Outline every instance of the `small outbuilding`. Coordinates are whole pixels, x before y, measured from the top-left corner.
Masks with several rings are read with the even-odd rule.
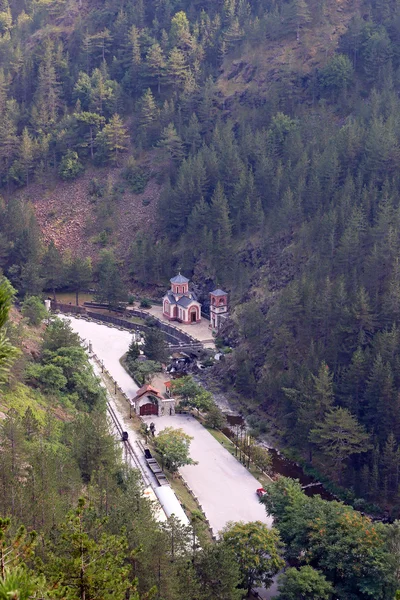
[[[136,414],[141,416],[150,415],[155,415],[159,416],[168,415],[175,415],[175,400],[169,397],[167,398],[163,397],[157,389],[147,383],[139,389],[136,395],[132,400],[132,405]]]

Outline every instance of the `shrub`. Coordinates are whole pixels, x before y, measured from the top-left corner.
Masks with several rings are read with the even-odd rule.
[[[226,426],[226,418],[217,405],[213,405],[209,410],[206,416],[205,421],[206,425],[214,429],[221,429]]]
[[[59,173],[60,177],[64,180],[70,180],[74,179],[81,173],[84,168],[82,164],[79,160],[78,154],[74,151],[68,150],[66,154],[62,157],[61,162],[59,168]]]
[[[93,196],[98,198],[102,198],[104,195],[105,188],[104,184],[100,183],[97,178],[92,178],[89,183],[89,187],[88,191],[90,196]]]
[[[140,307],[143,308],[151,308],[152,305],[151,304],[150,300],[146,298],[145,298],[140,301]]]
[[[42,320],[48,316],[48,313],[40,297],[34,296],[27,296],[23,302],[21,311],[24,317],[26,317],[31,325],[35,325],[36,326],[40,324]]]
[[[43,365],[35,364],[27,366],[26,373],[28,380],[34,380],[39,383],[42,388],[50,392],[57,392],[63,390],[67,384],[67,380],[63,373],[62,368],[52,364]]]
[[[148,182],[148,178],[144,170],[137,165],[133,157],[131,157],[128,161],[125,167],[122,172],[122,176],[127,182],[132,192],[139,194],[143,192]]]

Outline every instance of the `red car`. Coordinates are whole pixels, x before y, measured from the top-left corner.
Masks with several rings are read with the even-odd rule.
[[[261,498],[267,493],[265,489],[263,488],[258,488],[256,491],[257,496],[260,498]]]

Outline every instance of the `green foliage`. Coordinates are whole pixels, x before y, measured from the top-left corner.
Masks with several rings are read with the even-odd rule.
[[[43,350],[54,351],[58,350],[60,348],[76,347],[80,345],[80,340],[78,334],[74,332],[69,321],[58,318],[52,318],[44,333],[43,340]]]
[[[63,370],[59,367],[53,364],[43,365],[38,365],[36,364],[27,366],[26,375],[29,381],[35,381],[44,388],[43,389],[49,392],[59,392],[65,389],[67,381],[63,374]]]
[[[11,303],[14,296],[14,290],[9,281],[3,278],[3,279],[0,283],[0,384],[7,380],[9,371],[12,364],[19,353],[17,349],[12,345],[6,335],[5,328]]]
[[[166,362],[168,355],[168,349],[163,332],[156,327],[146,328],[145,337],[145,343],[143,349],[145,356],[152,361],[161,362]]]
[[[328,600],[332,597],[333,587],[321,573],[309,566],[303,566],[298,569],[294,568],[287,569],[284,574],[279,577],[279,597],[283,600],[297,600],[301,599],[308,600]]]
[[[90,258],[83,259],[79,257],[73,257],[67,264],[67,279],[69,282],[76,295],[76,305],[79,305],[79,292],[86,288],[92,282],[92,266]]]
[[[68,150],[66,154],[62,157],[59,168],[59,173],[60,177],[64,180],[72,180],[76,178],[83,171],[83,166],[79,159],[77,152]]]
[[[266,524],[256,521],[257,522],[244,523],[240,522],[227,525],[223,531],[223,541],[232,551],[238,562],[240,568],[241,580],[241,587],[249,594],[253,586],[258,586],[263,585],[268,588],[271,585],[273,576],[283,567],[284,563],[281,557],[281,544],[278,532],[274,529],[269,528]]]
[[[148,360],[131,360],[127,356],[126,365],[128,371],[137,382],[141,385],[143,385],[150,382],[154,374],[162,371],[162,364],[156,361]]]
[[[129,346],[128,352],[127,353],[127,357],[130,361],[134,361],[135,360],[140,356],[140,350],[138,345],[134,338],[133,338]]]
[[[389,553],[384,541],[383,531],[366,517],[349,507],[334,501],[328,502],[317,496],[309,498],[303,492],[299,483],[283,477],[268,486],[267,493],[262,499],[268,512],[273,518],[285,544],[287,557],[295,558],[301,564],[309,564],[323,573],[334,589],[334,597],[345,600],[353,595],[366,600],[370,598],[386,598],[388,591],[394,594],[394,587],[393,575],[388,567]]]
[[[68,514],[65,522],[61,527],[61,535],[50,556],[51,562],[48,569],[47,576],[52,585],[56,589],[55,597],[64,598],[70,600],[78,600],[82,598],[101,596],[105,600],[117,599],[122,600],[132,591],[133,586],[129,576],[129,567],[126,563],[125,558],[127,551],[127,543],[123,536],[114,536],[106,533],[104,520],[95,518],[90,508],[85,508],[85,501],[80,499],[76,510]]]
[[[121,277],[119,265],[112,251],[108,250],[102,250],[100,256],[100,260],[97,266],[96,272],[97,274],[97,281],[95,298],[99,302],[105,303],[110,306],[116,306],[121,302],[125,300],[127,295],[124,283]]]
[[[168,469],[173,472],[178,470],[181,466],[197,464],[190,458],[190,443],[193,438],[188,435],[181,429],[175,429],[171,427],[167,427],[159,432],[156,438],[155,442],[157,450],[160,454],[163,462]]]
[[[317,425],[310,433],[310,439],[318,445],[324,455],[332,459],[334,464],[334,471],[340,474],[344,461],[354,454],[358,454],[366,452],[370,449],[369,438],[364,429],[351,414],[348,410],[339,407],[326,414],[324,422]]]
[[[251,449],[251,458],[255,465],[263,472],[269,472],[271,468],[272,463],[272,459],[271,454],[267,449],[261,446],[254,445]]]
[[[34,296],[27,296],[22,304],[21,311],[25,318],[26,317],[31,325],[37,326],[48,316],[48,312],[41,298]]]
[[[138,166],[133,158],[134,157],[130,157],[122,172],[122,176],[128,184],[132,192],[138,194],[142,193],[145,189],[148,181],[148,177],[143,169]]]
[[[223,412],[219,408],[219,407],[214,404],[210,406],[210,407],[206,414],[205,423],[208,427],[215,429],[222,429],[226,424],[226,418]]]
[[[212,407],[213,403],[212,394],[208,392],[201,386],[195,382],[191,376],[185,376],[173,381],[171,385],[171,393],[180,399],[180,406],[196,408],[199,411],[207,411]]]
[[[151,308],[152,305],[151,304],[150,300],[149,300],[145,298],[140,300],[140,307],[143,308]]]
[[[321,87],[329,92],[337,93],[348,88],[351,83],[353,75],[353,68],[351,62],[348,57],[342,54],[336,54],[319,73],[319,78]]]

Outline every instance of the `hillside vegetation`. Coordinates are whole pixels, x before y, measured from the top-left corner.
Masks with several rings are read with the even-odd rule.
[[[0,259],[3,269],[22,295],[69,286],[77,291],[90,285],[93,275],[88,255],[95,259],[94,276],[103,287],[101,296],[111,304],[125,297],[121,271],[128,286],[163,284],[177,267],[192,277],[204,297],[213,285],[225,286],[229,289],[234,318],[226,337],[236,348],[226,362],[223,377],[243,396],[243,402],[273,415],[282,443],[358,496],[396,510],[399,480],[400,403],[399,336],[400,298],[399,233],[399,164],[400,6],[396,0],[367,0],[360,2],[285,0],[174,0],[79,2],[56,0],[0,0],[0,179],[5,200],[1,215]],[[45,237],[72,251],[61,257],[54,244],[44,249],[33,210],[45,226]],[[20,199],[31,195],[37,199],[33,209]],[[76,204],[77,218],[61,205]],[[139,204],[146,212],[137,217]]]

